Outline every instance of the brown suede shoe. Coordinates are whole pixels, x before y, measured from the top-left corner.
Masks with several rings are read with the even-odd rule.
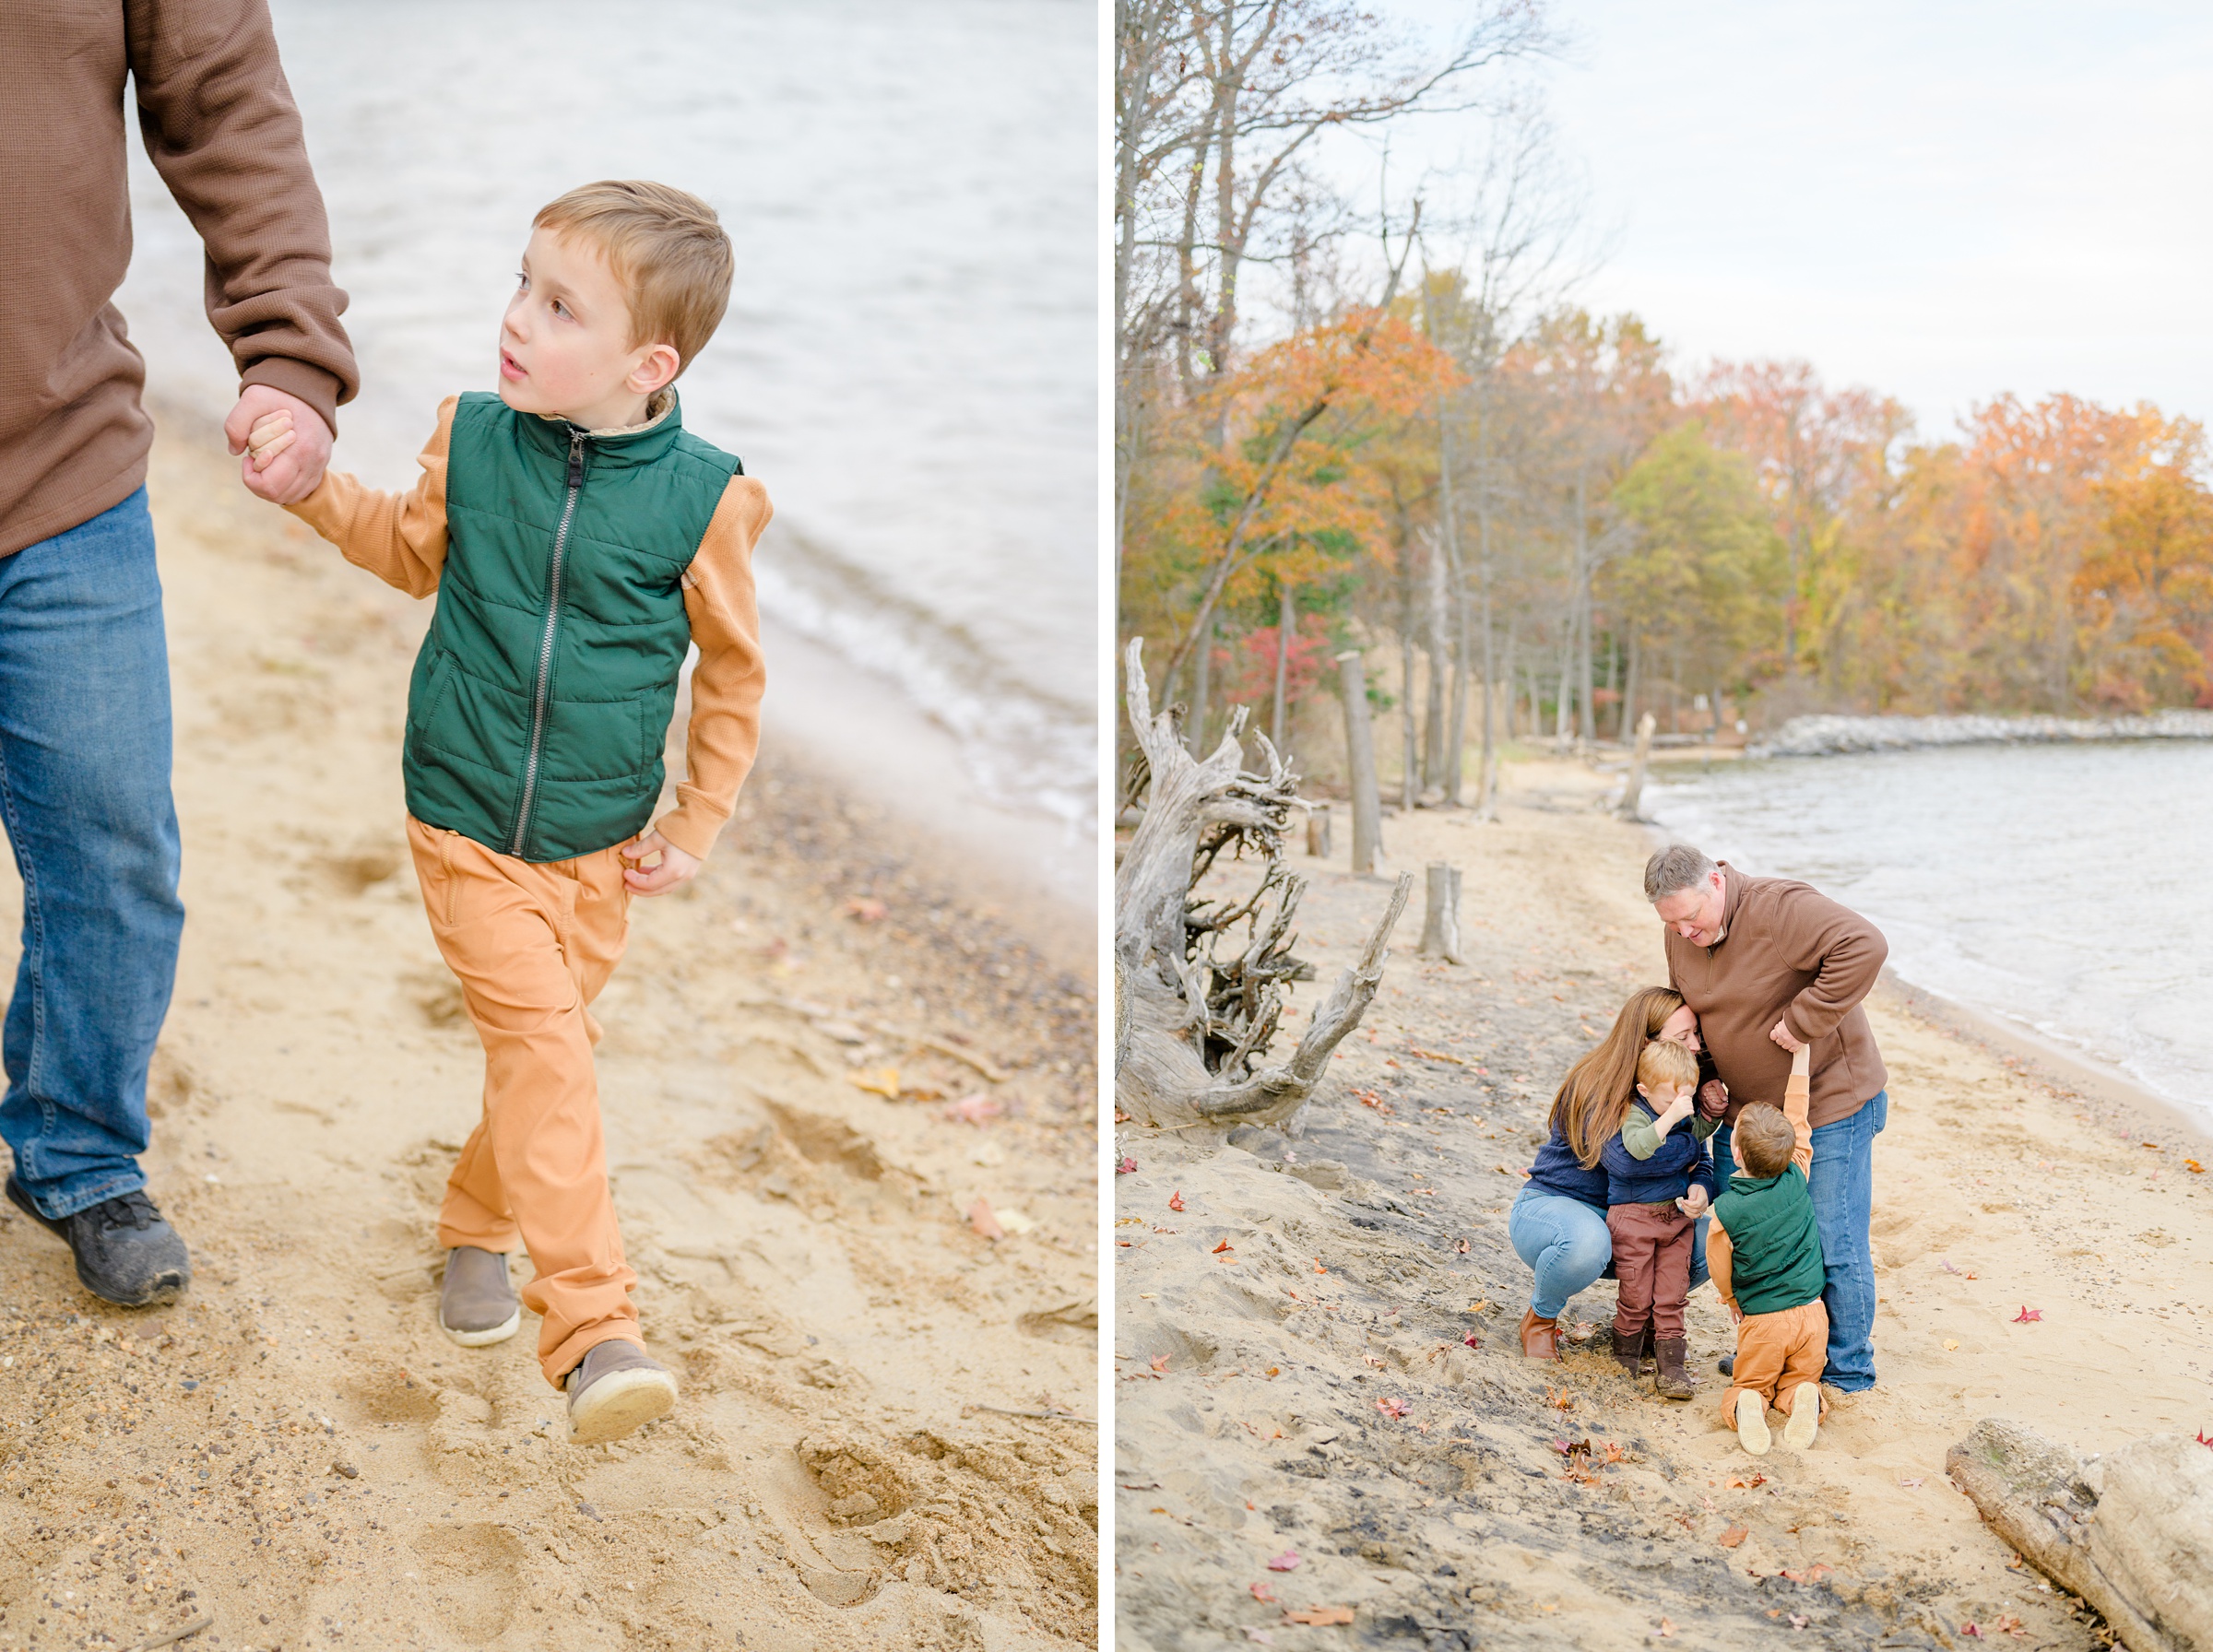
[[[1624,1333],[1617,1329],[1614,1332],[1614,1357],[1628,1375],[1635,1378],[1651,1371],[1651,1334],[1648,1326],[1633,1333]]]
[[[1656,1391],[1661,1398],[1684,1401],[1695,1398],[1697,1387],[1686,1368],[1687,1339],[1656,1339],[1653,1345],[1657,1363]]]
[[[1557,1343],[1558,1328],[1556,1320],[1538,1317],[1533,1310],[1525,1311],[1520,1328],[1522,1351],[1526,1357],[1538,1360],[1556,1360],[1559,1357]]]
[[[596,1343],[565,1378],[570,1443],[586,1446],[621,1438],[671,1410],[679,1393],[672,1375],[650,1358],[642,1345],[622,1339]]]
[[[456,1342],[467,1348],[488,1345],[511,1338],[520,1327],[520,1301],[511,1280],[507,1256],[471,1246],[459,1246],[449,1251],[441,1289],[439,1316],[440,1328]]]

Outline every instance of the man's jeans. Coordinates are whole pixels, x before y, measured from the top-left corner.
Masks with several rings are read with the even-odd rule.
[[[177,894],[181,846],[171,792],[172,729],[161,595],[144,489],[87,523],[0,560],[0,816],[25,889],[21,961],[2,1033],[7,1086],[0,1103],[0,1133],[14,1154],[15,1174],[43,1215],[58,1219],[146,1185],[136,1159],[150,1140],[145,1090],[151,1054],[169,1005],[184,913]]]
[[[1558,1319],[1571,1298],[1606,1274],[1612,1263],[1612,1241],[1605,1212],[1579,1199],[1524,1186],[1509,1213],[1509,1241],[1535,1276],[1531,1308],[1540,1318]],[[1709,1217],[1700,1217],[1695,1224],[1689,1287],[1692,1291],[1707,1280],[1706,1237]]]
[[[1873,1388],[1876,1380],[1872,1341],[1877,1293],[1871,1255],[1872,1146],[1887,1123],[1887,1092],[1880,1092],[1851,1116],[1812,1130],[1812,1159],[1808,1180],[1827,1272],[1823,1298],[1829,1322],[1824,1381],[1847,1393]],[[1731,1128],[1725,1126],[1714,1138],[1717,1165],[1729,1165]]]

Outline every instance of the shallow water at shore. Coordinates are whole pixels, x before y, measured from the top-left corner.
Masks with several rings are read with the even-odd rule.
[[[953,0],[918,10],[870,0],[793,6],[676,0],[646,10],[503,0],[456,6],[404,0],[366,7],[275,0],[278,33],[332,220],[337,270],[366,382],[342,419],[338,462],[380,487],[405,486],[443,395],[491,385],[495,331],[532,211],[562,190],[595,177],[653,176],[696,190],[716,205],[738,246],[740,273],[721,335],[681,382],[688,425],[744,457],[779,508],[758,564],[764,609],[940,723],[959,742],[960,768],[941,783],[1088,837],[1095,808],[1095,274],[1093,14],[1079,4]],[[138,253],[118,301],[148,360],[151,392],[219,417],[236,390],[225,354],[203,318],[197,241],[143,155],[134,154],[131,177]]]
[[[2203,866],[2207,818],[2213,815],[2213,745],[2176,742],[2058,748],[1995,747],[1753,762],[1671,778],[1647,790],[1647,809],[1670,833],[1754,872],[1802,878],[1876,920],[1889,939],[1891,968],[1912,985],[2012,1022],[2115,1069],[2203,1122],[2213,1122],[2213,1020],[2205,1010],[2213,982],[2213,884]]]

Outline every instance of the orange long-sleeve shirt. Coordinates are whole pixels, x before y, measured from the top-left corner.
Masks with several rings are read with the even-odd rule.
[[[737,795],[756,757],[764,673],[751,565],[751,553],[773,512],[765,489],[753,478],[731,478],[683,580],[684,606],[699,659],[692,675],[684,777],[677,785],[678,808],[655,824],[666,840],[689,854],[704,859],[734,808]],[[456,396],[440,405],[435,431],[418,459],[424,474],[412,490],[401,494],[369,489],[349,474],[332,471],[305,501],[286,508],[338,548],[346,559],[419,599],[437,591],[447,550],[446,474]]]

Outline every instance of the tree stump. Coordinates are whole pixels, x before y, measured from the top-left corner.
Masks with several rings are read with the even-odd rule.
[[[1424,927],[1417,952],[1419,956],[1441,958],[1453,964],[1463,963],[1458,914],[1462,877],[1460,869],[1446,863],[1433,861],[1426,867],[1426,905]]]
[[[1308,815],[1306,833],[1308,856],[1327,859],[1332,853],[1331,824],[1333,812],[1328,804],[1311,807]]]
[[[1618,811],[1622,820],[1633,821],[1640,820],[1640,796],[1646,772],[1651,740],[1656,725],[1654,715],[1649,710],[1640,717],[1637,726],[1637,738],[1628,775]]]
[[[1348,778],[1351,794],[1352,834],[1351,870],[1355,877],[1372,876],[1381,852],[1379,787],[1362,658],[1356,650],[1336,655],[1340,670],[1348,746]]]
[[[1284,838],[1296,800],[1296,776],[1266,737],[1259,737],[1267,773],[1245,772],[1240,740],[1247,712],[1236,708],[1221,744],[1202,760],[1194,760],[1178,739],[1174,711],[1153,714],[1139,638],[1127,654],[1127,711],[1146,763],[1144,813],[1117,871],[1115,910],[1117,1104],[1137,1122],[1157,1127],[1200,1123],[1276,1123],[1292,1115],[1319,1083],[1333,1048],[1358,1022],[1381,981],[1388,938],[1408,899],[1413,879],[1402,875],[1355,964],[1340,976],[1285,1064],[1260,1065],[1278,1027],[1288,983],[1312,977],[1312,967],[1293,956],[1291,925],[1306,883],[1284,866]],[[1256,888],[1242,898],[1201,899],[1195,892],[1216,865],[1250,855],[1261,862]]]
[[[2098,1610],[2131,1652],[2213,1652],[2213,1450],[2181,1434],[2156,1435],[2086,1461],[2017,1422],[1986,1418],[1947,1455],[1947,1472],[1995,1532],[2041,1572]]]

